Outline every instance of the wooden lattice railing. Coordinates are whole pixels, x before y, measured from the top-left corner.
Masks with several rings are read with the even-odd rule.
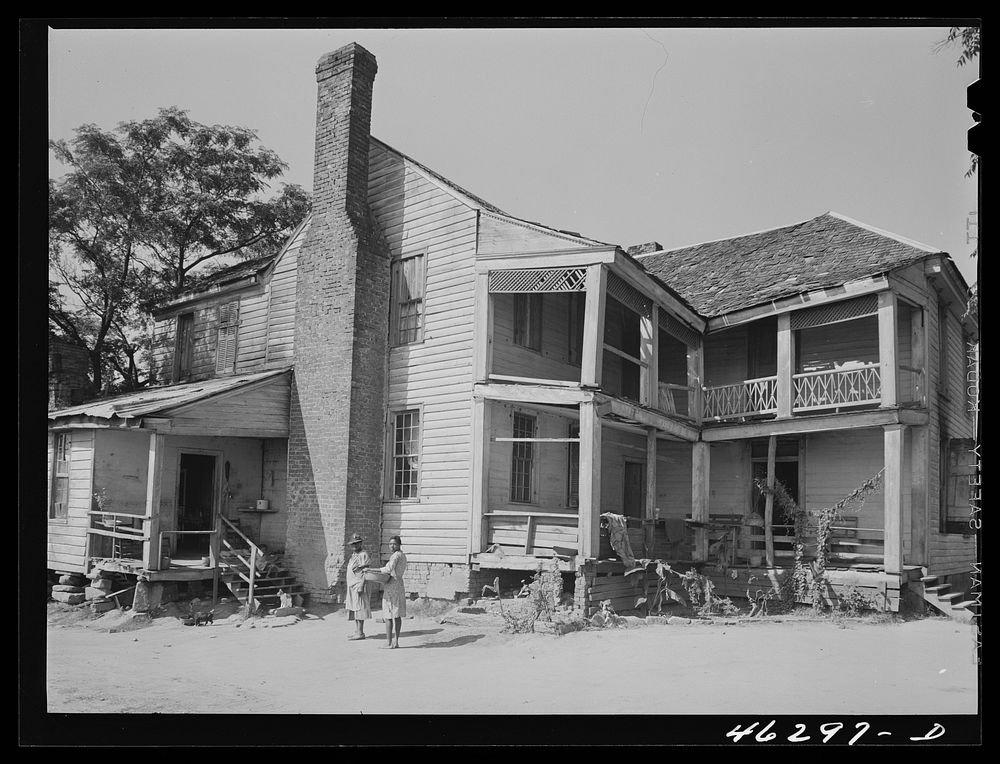
[[[777,377],[772,376],[748,380],[733,384],[709,387],[704,389],[703,418],[717,420],[772,413],[777,412]]]
[[[849,369],[827,370],[793,375],[793,411],[801,411],[876,404],[881,403],[881,372],[879,363],[873,363]]]

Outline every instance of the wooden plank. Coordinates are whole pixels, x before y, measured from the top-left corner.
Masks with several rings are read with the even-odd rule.
[[[149,447],[147,462],[147,476],[145,514],[148,518],[148,538],[143,543],[143,566],[149,570],[159,570],[161,566],[161,551],[159,547],[160,513],[161,488],[165,449],[165,436],[157,433],[151,433],[149,439]]]
[[[710,511],[710,444],[701,440],[692,444],[692,520],[704,523],[709,521]],[[695,560],[702,561],[707,560],[708,546],[707,531],[703,528],[695,528],[694,534],[695,538],[693,555]]]
[[[655,303],[651,306],[651,318],[640,317],[640,360],[644,367],[640,377],[640,400],[645,406],[659,408],[659,396],[658,341],[659,333],[658,308]]]
[[[878,322],[879,334],[879,358],[881,369],[881,375],[882,407],[889,407],[897,405],[897,376],[898,372],[897,347],[897,305],[895,295],[890,291],[879,292]]]
[[[765,528],[765,556],[769,566],[774,566],[773,512],[774,506],[775,467],[776,451],[776,436],[771,435],[768,442],[767,473],[766,481],[767,489],[764,520]]]
[[[494,400],[513,402],[571,405],[594,401],[594,393],[586,390],[559,388],[534,387],[525,385],[480,384],[476,383],[473,389],[473,396]]]
[[[580,403],[580,423],[579,512],[579,534],[581,555],[588,558],[599,557],[600,541],[601,484],[602,440],[602,423],[596,412],[596,405],[592,402]]]
[[[887,425],[884,429],[884,491],[885,569],[887,573],[900,573],[902,569],[903,498],[904,452],[904,440],[906,427],[902,425]]]
[[[581,382],[585,385],[600,387],[601,381],[603,354],[601,350],[603,346],[607,272],[604,265],[589,265],[587,271],[583,341],[581,367]]]
[[[701,433],[702,439],[710,442],[729,441],[750,438],[815,433],[842,430],[857,430],[893,424],[924,425],[928,424],[928,415],[926,411],[893,408],[875,411],[853,412],[796,417],[789,420],[771,420],[741,424],[707,425]]]
[[[696,425],[700,425],[703,418],[703,387],[705,383],[704,354],[703,345],[696,347],[688,347],[687,358],[687,384],[690,390],[688,413]]]
[[[656,516],[657,492],[657,439],[655,430],[649,428],[646,439],[646,498],[644,517],[645,521],[643,525],[644,533],[644,541],[646,554],[651,554],[654,547],[654,523]]]
[[[485,528],[485,515],[488,490],[491,418],[490,420],[490,403],[482,398],[474,398],[472,414],[472,441],[473,447],[471,473],[472,496],[470,521],[469,554],[476,554],[482,550]]]
[[[473,349],[474,353],[473,368],[474,379],[478,382],[484,382],[488,380],[492,367],[493,329],[493,299],[488,292],[488,284],[489,276],[488,272],[476,275],[475,286],[475,305]]]
[[[791,417],[794,403],[793,376],[796,367],[795,356],[795,336],[790,323],[791,313],[782,313],[777,318],[777,417],[782,418]]]

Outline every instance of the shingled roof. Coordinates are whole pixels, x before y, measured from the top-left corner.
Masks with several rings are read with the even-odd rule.
[[[762,232],[637,257],[644,268],[677,290],[703,316],[712,317],[779,299],[891,271],[943,252],[865,225],[829,211],[811,220]]]

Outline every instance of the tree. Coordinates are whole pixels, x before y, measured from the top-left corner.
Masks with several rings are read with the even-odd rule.
[[[961,53],[956,61],[957,66],[961,67],[978,57],[980,50],[981,27],[951,27],[946,37],[935,45],[934,49],[935,53],[958,44]],[[976,173],[979,162],[979,157],[973,153],[970,162],[970,166],[965,177],[971,177]]]
[[[226,258],[246,259],[275,251],[308,211],[308,196],[300,186],[282,184],[279,192],[267,197],[271,182],[280,176],[287,167],[273,151],[257,145],[256,132],[242,127],[202,125],[190,119],[186,112],[175,107],[160,110],[156,118],[122,123],[109,132],[92,125],[80,126],[72,140],[49,143],[55,157],[70,169],[66,176],[49,184],[50,260],[49,325],[91,354],[93,381],[96,391],[104,390],[107,374],[120,376],[125,390],[141,386],[144,337],[142,302],[180,292],[198,276],[223,265]]]

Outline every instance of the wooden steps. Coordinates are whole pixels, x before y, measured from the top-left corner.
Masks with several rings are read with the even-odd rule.
[[[921,592],[923,599],[937,611],[954,619],[966,623],[972,623],[976,621],[979,615],[980,603],[976,600],[965,599],[965,592],[951,592],[952,585],[947,583],[934,583],[939,580],[939,576],[924,575],[917,581],[912,582],[913,587]]]

